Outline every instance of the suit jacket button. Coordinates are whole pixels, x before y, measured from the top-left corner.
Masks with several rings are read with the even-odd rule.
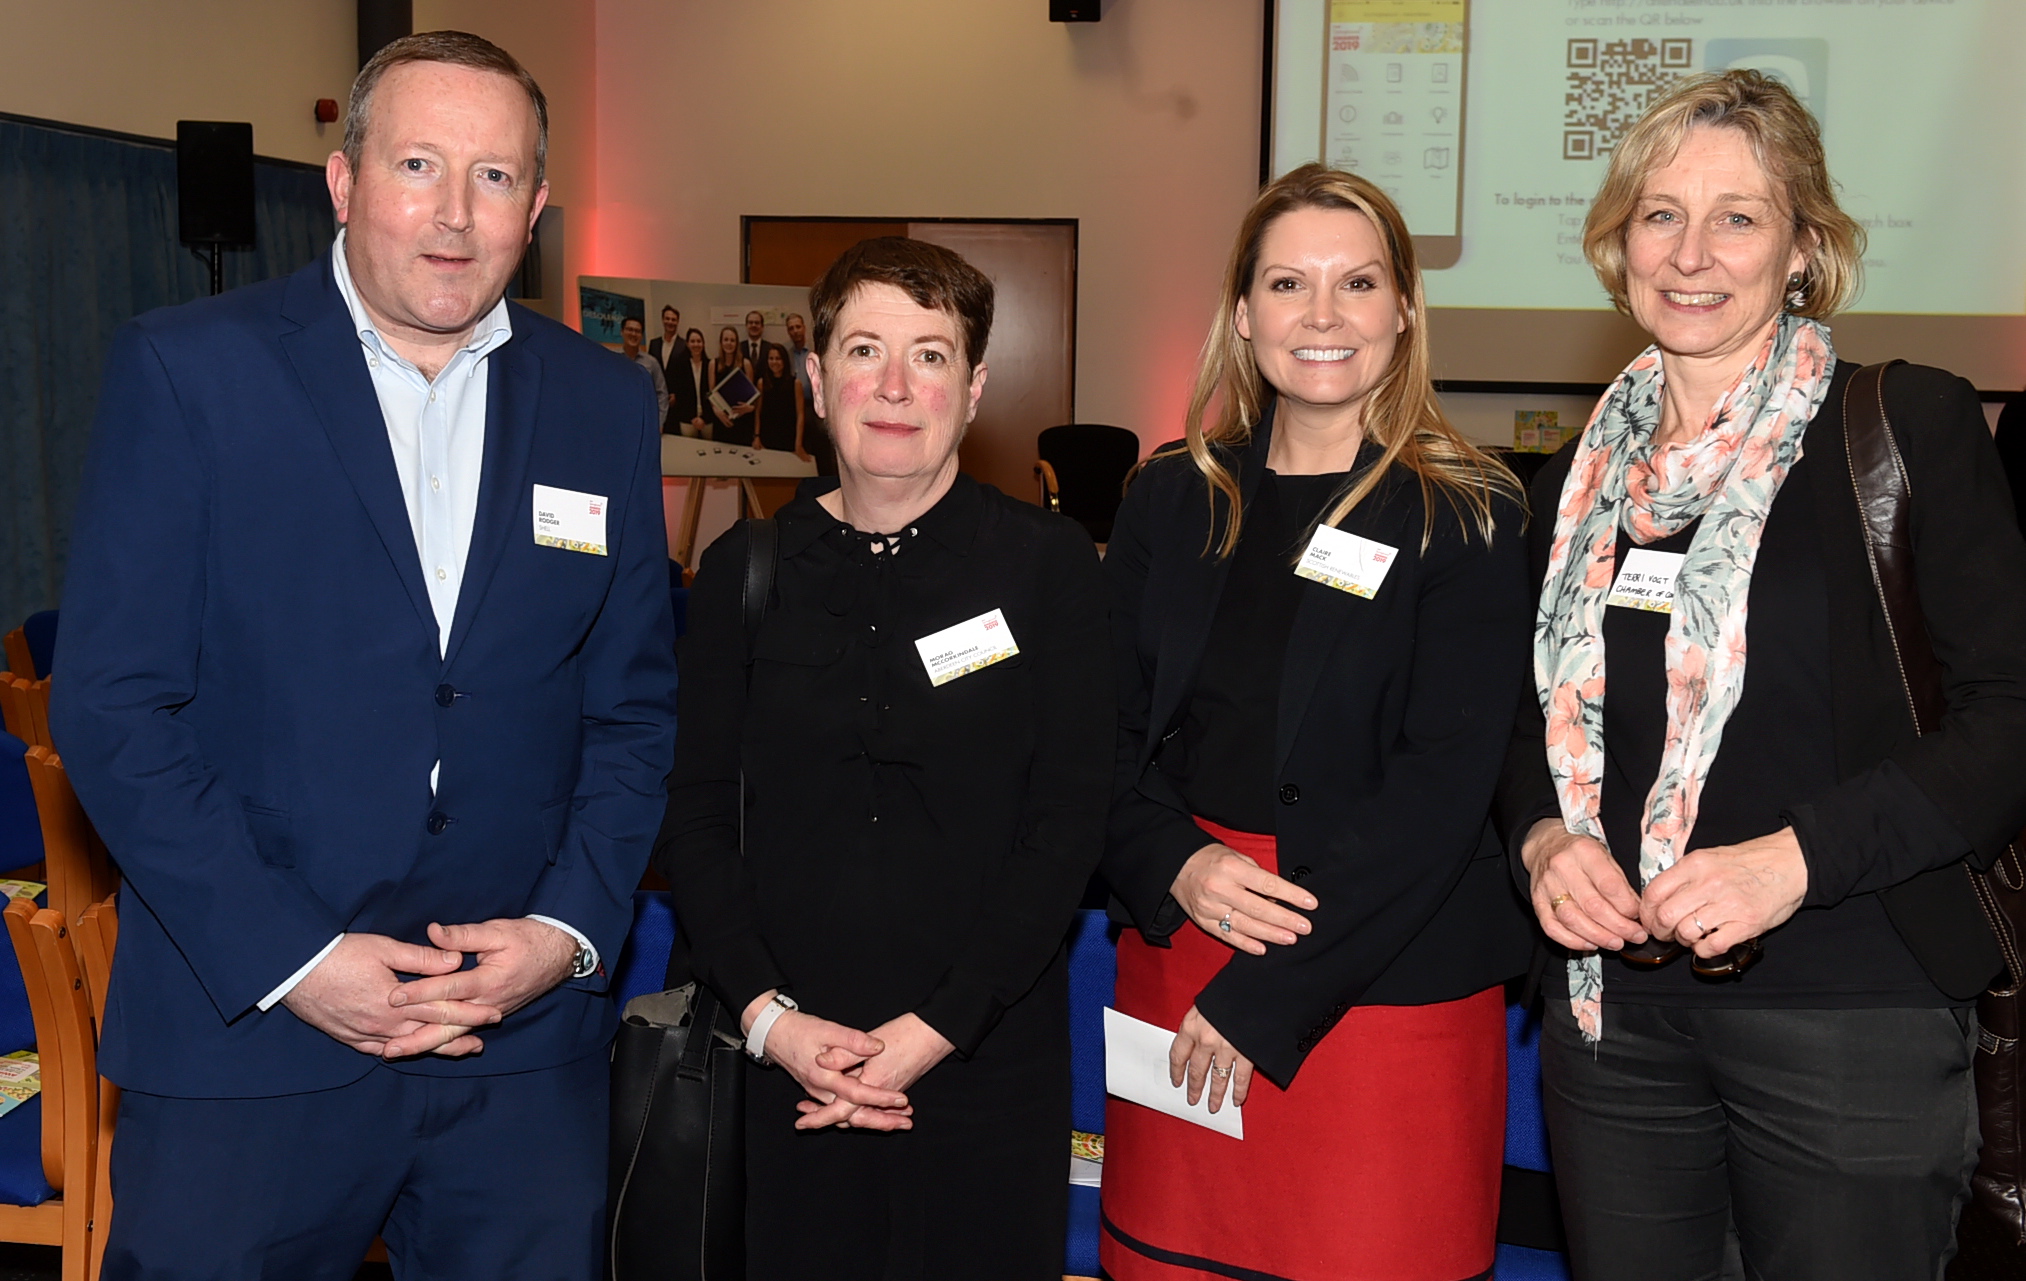
[[[1299,865],[1286,877],[1290,882],[1299,883],[1302,879],[1311,874],[1312,869],[1306,865]]]
[[[451,707],[457,695],[457,691],[452,685],[445,683],[438,686],[434,693],[435,700],[439,706],[446,708]]]
[[[1292,783],[1285,783],[1278,789],[1278,796],[1281,803],[1288,805],[1296,804],[1299,800],[1301,795],[1299,787]]]
[[[428,816],[426,822],[427,831],[432,835],[441,835],[451,823],[449,816],[440,811],[432,811]]]

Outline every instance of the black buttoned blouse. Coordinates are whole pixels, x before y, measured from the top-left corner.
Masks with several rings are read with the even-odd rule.
[[[740,597],[747,551],[743,525],[707,550],[690,599],[690,629],[680,648],[679,728],[668,815],[656,850],[698,973],[735,1010],[778,985],[814,1014],[866,1029],[912,1010],[968,1056],[1020,1055],[1021,1046],[987,1047],[988,1035],[1058,962],[1067,926],[1102,849],[1115,728],[1104,587],[1094,549],[1081,527],[964,477],[894,545],[866,538],[831,516],[815,500],[838,481],[813,479],[779,512],[780,552],[774,596],[755,641],[749,681]],[[931,684],[915,640],[1000,609],[1019,654],[937,686]],[[1049,1017],[1020,1036],[1066,1037]],[[740,771],[744,771],[744,852],[740,853]]]

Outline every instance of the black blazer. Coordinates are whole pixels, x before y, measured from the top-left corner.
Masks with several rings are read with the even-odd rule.
[[[1804,435],[1803,452],[1779,498],[1806,493],[1818,523],[1829,609],[1829,650],[1838,786],[1825,796],[1797,797],[1787,811],[1809,867],[1806,907],[1834,904],[1853,893],[1880,891],[1894,925],[1939,989],[1963,1000],[1983,990],[2002,965],[1958,858],[1987,868],[2026,822],[2026,549],[2013,514],[2010,490],[1971,384],[1938,369],[1910,365],[1893,368],[1883,384],[1887,412],[1913,495],[1911,526],[1921,604],[1945,678],[1948,712],[1938,733],[1917,738],[1864,546],[1843,433],[1843,389],[1858,366],[1839,361],[1830,393]],[[1539,700],[1530,697],[1521,716],[1500,793],[1499,819],[1511,842],[1514,877],[1525,884],[1517,847],[1534,822],[1559,813],[1546,767]],[[1946,815],[1965,843],[1939,865],[1896,838],[1908,811],[1926,802]],[[1572,441],[1543,469],[1533,485],[1535,582],[1545,565],[1552,519],[1576,446]]]
[[[1425,508],[1419,483],[1397,468],[1342,526],[1402,551],[1374,599],[1317,586],[1305,594],[1288,641],[1278,719],[1279,865],[1319,899],[1311,934],[1258,958],[1238,951],[1196,1000],[1202,1015],[1272,1079],[1285,1086],[1323,1035],[1355,1004],[1425,1004],[1467,996],[1523,971],[1530,947],[1524,908],[1512,889],[1487,811],[1526,676],[1527,598],[1520,506],[1499,498],[1496,537],[1488,549],[1445,505],[1437,511],[1431,544],[1421,552]],[[1124,914],[1156,945],[1185,920],[1168,894],[1175,876],[1190,855],[1210,842],[1159,765],[1159,746],[1180,726],[1229,565],[1204,549],[1212,527],[1205,483],[1186,455],[1156,458],[1144,467],[1125,495],[1106,554],[1120,702],[1115,791],[1103,871]],[[1271,416],[1245,450],[1227,456],[1249,498],[1265,468]]]
[[[664,431],[679,433],[681,426],[700,417],[708,427],[714,423],[714,415],[708,402],[712,373],[710,356],[706,353],[700,372],[694,376],[686,347],[676,361],[667,367],[665,379],[670,398],[668,411],[664,421]]]

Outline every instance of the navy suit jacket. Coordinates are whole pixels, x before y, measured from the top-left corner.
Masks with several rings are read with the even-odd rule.
[[[79,793],[123,873],[121,932],[108,1003],[101,1070],[127,1088],[180,1097],[257,1097],[329,1088],[361,1078],[376,1062],[261,1000],[341,931],[372,932],[421,943],[428,924],[541,914],[571,923],[616,962],[630,923],[630,903],[662,814],[672,752],[675,681],[655,403],[642,369],[516,305],[511,340],[490,355],[485,448],[476,521],[447,654],[443,657],[381,411],[328,255],[292,276],[143,316],[120,329],[110,353],[70,554],[52,731]],[[469,1059],[419,1058],[402,1069],[440,1075],[505,1073],[557,1065],[601,1049],[616,1023],[601,975],[567,983],[482,1033],[485,1052]],[[530,487],[539,483],[608,497],[607,556],[534,544]]]

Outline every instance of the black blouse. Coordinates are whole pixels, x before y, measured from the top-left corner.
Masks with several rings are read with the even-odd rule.
[[[669,880],[698,974],[735,1010],[777,985],[815,1014],[865,1029],[912,1010],[969,1057],[1058,957],[1073,910],[1102,850],[1115,717],[1103,582],[1093,547],[1081,527],[962,477],[896,547],[857,535],[816,503],[838,481],[811,479],[779,513],[780,557],[774,594],[747,674],[741,601],[747,538],[740,525],[705,552],[690,603],[690,630],[682,642],[678,737],[668,813],[654,859]],[[1020,652],[992,665],[932,686],[915,640],[998,609]]]
[[[1830,792],[1837,782],[1827,635],[1827,593],[1809,486],[1814,478],[1804,459],[1795,467],[1769,511],[1748,597],[1749,656],[1744,686],[1703,789],[1691,849],[1736,844],[1789,826],[1783,811],[1798,800]],[[1805,906],[1767,938],[1763,960],[1735,981],[1699,979],[1685,959],[1650,971],[1606,960],[1607,999],[1651,1004],[1805,1008],[1938,1006],[1949,1004],[1902,941],[1875,895],[1857,895],[1831,905]],[[1605,611],[1607,694],[1604,712],[1605,772],[1599,801],[1608,846],[1636,887],[1641,816],[1659,767],[1665,737],[1667,684],[1664,651],[1668,614],[1614,606]],[[1934,844],[1962,846],[1946,819],[1930,806],[1909,807],[1902,820]],[[1699,522],[1648,547],[1661,552],[1686,552]],[[1550,991],[1566,992],[1565,966],[1546,976]],[[1554,511],[1555,495],[1536,496],[1536,510]],[[1620,531],[1619,564],[1633,543]]]
[[[1303,592],[1335,590],[1298,577],[1292,570],[1305,539],[1327,502],[1347,478],[1347,473],[1284,476],[1267,469],[1248,509],[1173,753],[1162,757],[1161,769],[1171,776],[1194,813],[1235,830],[1272,835],[1284,806],[1276,799],[1275,750],[1281,687],[1288,641]]]

